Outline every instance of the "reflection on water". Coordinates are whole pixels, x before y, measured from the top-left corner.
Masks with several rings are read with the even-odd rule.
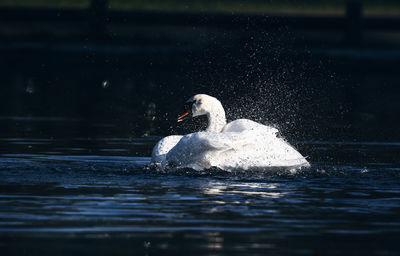
[[[108,138],[63,140],[27,138],[2,138],[0,142],[0,225],[1,249],[11,254],[58,255],[105,253],[120,254],[178,254],[184,251],[191,254],[284,254],[375,254],[396,255],[400,249],[397,242],[400,234],[400,164],[398,159],[399,143],[373,143],[305,142],[299,143],[299,149],[309,155],[314,167],[294,173],[282,171],[268,173],[227,173],[213,170],[197,173],[186,170],[168,173],[157,173],[144,167],[149,163],[149,154],[156,138]],[[29,146],[36,148],[30,152]]]
[[[278,198],[287,193],[284,192],[273,192],[272,188],[273,189],[278,187],[273,184],[257,183],[250,183],[230,184],[230,186],[226,186],[226,184],[220,182],[216,182],[208,185],[210,186],[204,189],[203,193],[213,195],[233,194],[254,195],[258,195],[262,197]]]

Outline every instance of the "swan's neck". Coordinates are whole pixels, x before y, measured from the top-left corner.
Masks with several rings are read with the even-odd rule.
[[[208,132],[221,132],[221,131],[224,127],[226,125],[226,121],[225,112],[222,107],[221,107],[212,112],[208,113],[207,112],[208,120],[208,126],[206,130]]]

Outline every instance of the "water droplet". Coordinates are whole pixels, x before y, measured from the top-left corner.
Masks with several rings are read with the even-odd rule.
[[[102,82],[102,87],[105,88],[109,87],[109,81],[105,80]]]
[[[35,93],[34,92],[35,90],[33,86],[27,86],[25,92],[29,94]]]

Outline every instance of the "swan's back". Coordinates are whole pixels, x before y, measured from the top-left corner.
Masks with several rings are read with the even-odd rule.
[[[270,133],[271,135],[275,135],[279,132],[278,131],[277,129],[270,126],[263,125],[248,119],[238,119],[227,124],[222,130],[222,132],[243,132],[247,130],[261,130],[266,133]]]

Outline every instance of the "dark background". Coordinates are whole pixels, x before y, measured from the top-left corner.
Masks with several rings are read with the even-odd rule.
[[[187,98],[197,93],[206,93],[219,98],[225,107],[228,119],[245,118],[277,126],[287,139],[299,141],[309,140],[390,141],[399,141],[400,108],[399,97],[400,31],[399,4],[395,1],[236,1],[151,1],[146,3],[138,1],[96,1],[5,1],[0,6],[0,131],[2,137],[75,138],[160,136],[175,133],[186,133],[205,127],[204,117],[178,124],[175,120]]]

